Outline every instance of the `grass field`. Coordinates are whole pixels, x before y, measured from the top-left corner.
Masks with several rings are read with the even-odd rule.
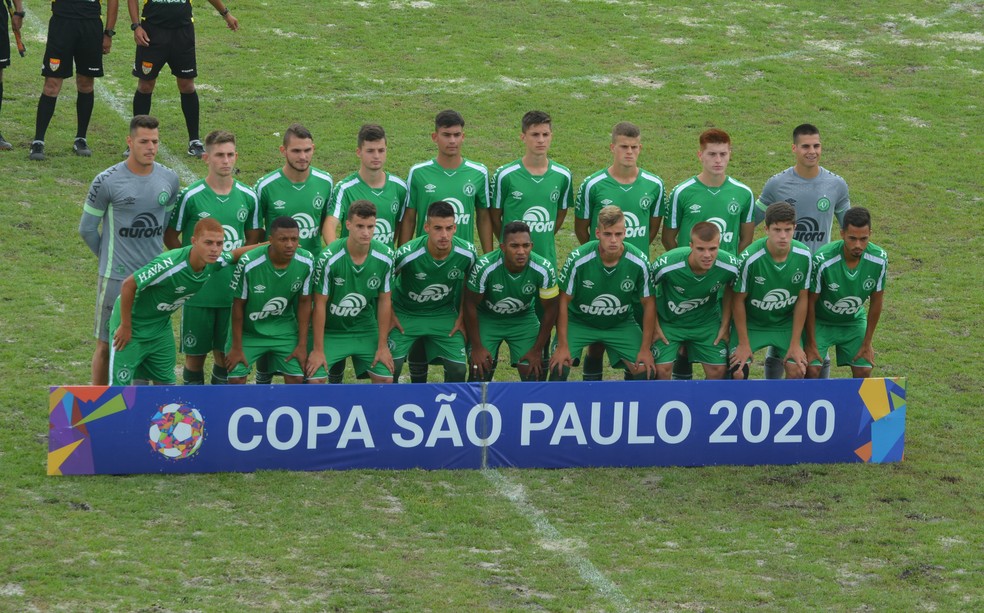
[[[874,240],[891,255],[886,307],[875,340],[878,376],[908,376],[908,445],[903,464],[528,471],[279,473],[79,478],[45,477],[47,386],[88,382],[95,261],[75,231],[91,177],[120,158],[135,83],[129,72],[134,47],[122,15],[90,130],[91,160],[72,157],[75,85],[67,81],[47,138],[48,162],[26,161],[42,79],[36,74],[44,44],[47,4],[29,1],[25,35],[29,56],[6,71],[0,130],[18,149],[0,154],[0,359],[6,379],[0,404],[0,611],[439,610],[981,610],[984,606],[982,437],[981,327],[984,232],[980,93],[984,84],[984,6],[980,2],[874,1],[861,3],[565,1],[439,2],[265,2],[242,0],[230,4],[243,30],[229,33],[206,2],[196,4],[203,129],[228,128],[239,136],[241,179],[249,183],[279,164],[279,135],[291,120],[306,123],[317,139],[316,164],[339,178],[355,169],[355,134],[361,122],[379,121],[389,132],[389,169],[399,174],[434,153],[429,137],[435,112],[452,106],[467,118],[465,156],[494,167],[520,156],[519,119],[530,108],[546,109],[554,117],[553,157],[573,169],[576,181],[609,163],[608,136],[615,122],[629,119],[643,127],[642,165],[673,185],[698,172],[696,136],[709,125],[724,128],[735,140],[731,174],[759,191],[767,178],[790,165],[789,138],[794,125],[809,120],[823,130],[824,165],[848,179],[853,203],[873,210]],[[164,162],[180,172],[184,184],[204,174],[203,165],[182,155],[186,138],[173,79],[163,76],[152,109],[163,120]],[[570,219],[559,243],[562,258],[575,244]]]

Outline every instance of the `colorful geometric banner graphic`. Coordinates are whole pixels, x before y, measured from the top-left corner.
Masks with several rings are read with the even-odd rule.
[[[597,382],[392,385],[158,386],[132,387],[67,386],[50,388],[48,475],[221,472],[247,472],[264,469],[311,470],[366,468],[385,469],[471,469],[487,467],[680,466],[902,461],[904,447],[906,381],[902,379],[788,381]]]

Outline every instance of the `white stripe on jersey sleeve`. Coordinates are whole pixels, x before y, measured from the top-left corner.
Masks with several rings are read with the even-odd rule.
[[[177,218],[175,224],[179,233],[184,231],[181,229],[183,228],[186,206],[189,200],[195,195],[204,190],[206,186],[204,182],[193,189],[187,191],[178,206]]]
[[[673,197],[670,204],[670,216],[669,227],[672,229],[679,229],[680,225],[680,221],[678,218],[678,203],[680,194],[696,182],[696,178],[694,177],[674,187],[673,193]]]
[[[517,163],[506,167],[500,168],[495,176],[495,184],[493,190],[492,190],[495,195],[494,202],[489,204],[491,209],[502,209],[502,181],[510,174],[518,170],[521,166],[521,164]]]

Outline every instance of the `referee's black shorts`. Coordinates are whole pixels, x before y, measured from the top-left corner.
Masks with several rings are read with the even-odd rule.
[[[73,76],[73,63],[78,74],[91,77],[102,77],[104,73],[102,45],[104,27],[100,18],[84,19],[76,19],[52,15],[49,21],[46,46],[41,73],[43,77],[67,78]]]
[[[149,37],[150,43],[149,47],[137,46],[133,71],[133,75],[143,80],[156,80],[165,63],[169,66],[173,75],[179,78],[195,78],[197,74],[194,25],[191,24],[177,28],[165,28],[142,22],[142,26]]]

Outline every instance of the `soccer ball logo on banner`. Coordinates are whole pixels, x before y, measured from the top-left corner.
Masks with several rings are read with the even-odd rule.
[[[149,443],[154,450],[169,459],[178,460],[192,456],[198,451],[202,444],[204,432],[204,419],[196,408],[180,403],[170,403],[160,408],[151,419],[151,425],[149,431]]]

